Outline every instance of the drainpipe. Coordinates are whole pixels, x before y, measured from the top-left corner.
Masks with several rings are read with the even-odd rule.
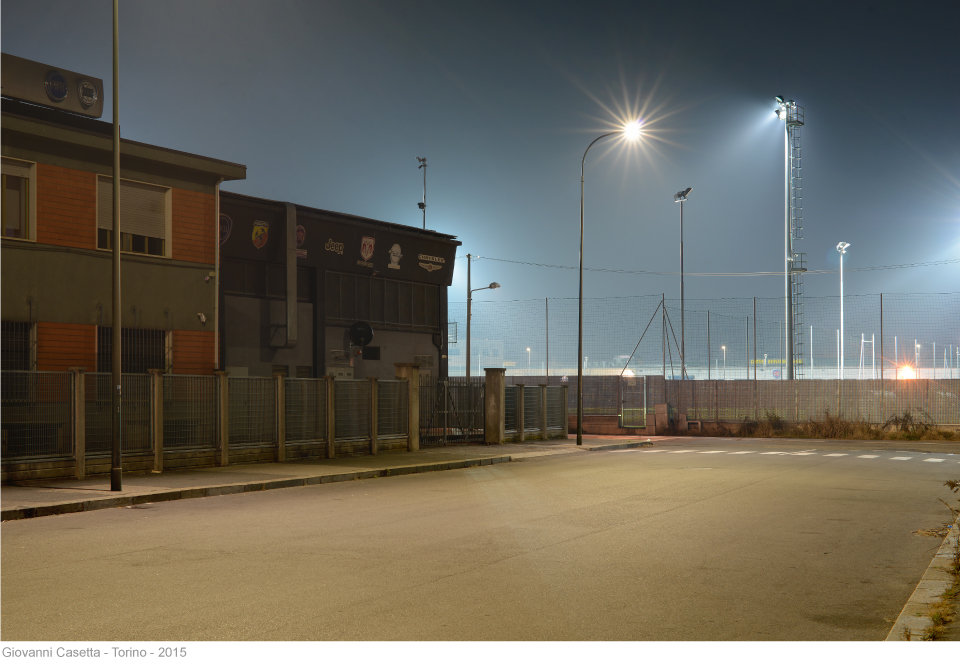
[[[215,188],[215,267],[214,276],[215,286],[214,313],[214,361],[215,371],[220,369],[219,354],[219,341],[220,337],[219,316],[219,293],[220,241],[220,186],[223,180],[222,176],[217,182]]]

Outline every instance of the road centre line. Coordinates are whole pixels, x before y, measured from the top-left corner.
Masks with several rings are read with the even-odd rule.
[[[857,457],[859,458],[871,459],[879,457],[878,456],[878,455],[862,455],[860,456]]]
[[[830,457],[839,457],[846,456],[849,454],[843,453],[833,453],[829,454],[825,454],[825,456]]]
[[[755,449],[751,451],[743,451],[731,452],[731,455],[736,454],[747,454],[756,453]]]
[[[723,453],[728,453],[724,450],[712,450],[708,451],[702,451],[698,453],[708,454]]]
[[[792,455],[800,456],[817,455],[816,452],[796,452],[791,454]]]
[[[889,460],[899,460],[901,461],[912,460],[912,457],[893,457]]]
[[[924,459],[924,462],[942,462],[946,459],[931,458],[927,458],[929,459]]]
[[[695,450],[690,449],[688,450],[671,450],[670,453],[689,453],[697,451]]]
[[[761,454],[766,455],[787,455],[791,452],[785,452],[773,451],[771,452],[764,452]]]

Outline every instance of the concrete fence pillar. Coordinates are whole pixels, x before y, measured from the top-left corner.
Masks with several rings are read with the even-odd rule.
[[[540,387],[540,425],[542,432],[542,439],[546,440],[548,436],[547,425],[548,427],[547,414],[547,385],[543,383]]]
[[[73,388],[72,416],[73,430],[73,448],[75,463],[75,479],[82,480],[85,476],[85,380],[85,367],[73,367],[68,370],[72,372]]]
[[[525,386],[522,384],[518,384],[514,386],[516,390],[516,428],[517,434],[515,438],[519,442],[523,442],[525,439],[525,428],[524,417],[525,413],[524,396]]]
[[[163,440],[164,436],[163,413],[164,391],[164,371],[160,369],[150,369],[152,398],[151,403],[151,418],[153,426],[154,458],[153,472],[162,472],[164,467],[163,454]]]
[[[484,397],[484,438],[486,444],[503,444],[505,436],[505,368],[485,368]]]
[[[276,462],[285,462],[285,378],[283,374],[273,374],[275,379],[275,395],[276,419],[277,447]]]
[[[327,424],[326,433],[326,455],[329,460],[335,458],[336,423],[335,396],[335,378],[332,376],[325,376],[326,384],[326,420]]]
[[[395,363],[395,377],[399,380],[406,380],[408,384],[408,451],[419,451],[420,416],[420,405],[419,401],[420,385],[419,365],[411,363]]]
[[[377,377],[368,377],[370,384],[370,395],[371,407],[369,416],[370,424],[370,443],[371,455],[376,455],[378,448],[378,394],[379,396]]]
[[[216,371],[214,372],[218,379],[218,404],[219,426],[219,466],[225,466],[229,465],[229,381],[228,372],[224,371]]]

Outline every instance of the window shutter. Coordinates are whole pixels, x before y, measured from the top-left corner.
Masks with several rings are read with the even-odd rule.
[[[121,180],[120,207],[121,232],[162,239],[166,238],[166,188],[140,183]],[[112,229],[113,199],[113,183],[111,177],[100,177],[98,181],[98,228]]]
[[[26,178],[30,176],[31,165],[32,164],[5,158],[2,161],[2,174],[5,175]]]

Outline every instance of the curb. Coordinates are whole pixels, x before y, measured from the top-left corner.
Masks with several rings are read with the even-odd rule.
[[[587,451],[600,451],[621,449],[643,447],[651,447],[655,444],[651,441],[632,441],[629,442],[611,445],[585,447],[581,447]]]
[[[258,482],[228,484],[217,486],[189,488],[134,495],[111,497],[47,505],[31,506],[1,511],[0,521],[21,520],[46,516],[131,506],[135,505],[269,490],[384,477],[486,466],[511,461],[510,454],[492,457],[420,464],[306,477],[287,478]]]
[[[926,615],[928,606],[937,601],[940,597],[953,583],[953,579],[948,572],[952,564],[952,556],[960,535],[960,516],[954,521],[950,531],[944,539],[939,549],[907,603],[902,610],[885,641],[922,641],[922,632],[932,625],[932,619]]]

